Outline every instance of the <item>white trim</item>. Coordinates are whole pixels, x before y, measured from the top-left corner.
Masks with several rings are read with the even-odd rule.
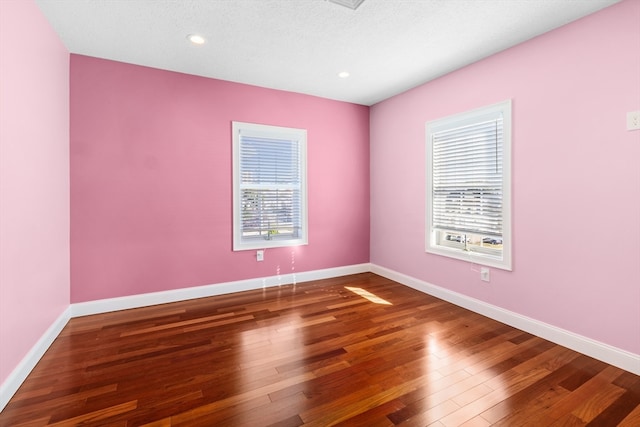
[[[195,287],[158,292],[71,304],[72,317],[90,315],[167,303],[245,291],[310,281],[361,273],[370,271],[370,263],[347,266],[312,271],[288,274],[207,285]]]
[[[56,319],[18,364],[4,381],[0,385],[0,410],[1,412],[42,357],[63,329],[71,317],[71,310],[68,306],[63,313]]]
[[[232,121],[232,151],[233,165],[232,169],[233,191],[233,251],[249,250],[306,245],[308,244],[307,156],[307,130],[303,129]],[[285,141],[298,144],[299,152],[300,181],[299,186],[301,200],[300,201],[301,216],[300,231],[301,235],[297,238],[275,238],[271,240],[254,239],[244,239],[242,235],[241,206],[241,144],[243,136]]]
[[[512,102],[510,98],[501,102],[426,122],[425,127],[426,144],[425,149],[426,180],[425,207],[425,252],[462,260],[470,260],[474,263],[511,271],[512,267],[511,213],[512,207],[511,181],[512,151]],[[461,249],[451,248],[438,244],[436,240],[436,231],[433,227],[433,180],[433,134],[443,130],[475,123],[493,117],[498,113],[503,115],[502,190],[503,194],[502,215],[502,239],[503,243],[502,254],[499,258],[489,254],[477,251],[473,252],[465,251]]]
[[[431,295],[485,316],[568,348],[638,375],[640,375],[640,355],[635,354],[554,326],[487,303],[446,289],[412,277],[377,265],[371,264],[371,272],[395,281],[427,294]]]

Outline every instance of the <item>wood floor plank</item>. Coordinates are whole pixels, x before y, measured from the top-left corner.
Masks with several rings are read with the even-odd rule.
[[[619,423],[619,427],[636,427],[640,425],[640,405],[638,405]],[[599,425],[604,425],[609,421],[603,418]]]
[[[59,427],[83,425],[99,423],[103,423],[107,419],[116,415],[128,412],[130,413],[137,408],[137,401],[132,401],[107,407],[79,415],[69,418],[65,418],[57,422],[50,423],[47,425]]]
[[[433,406],[426,405],[424,409],[417,412],[406,418],[403,417],[409,415],[406,413],[402,414],[402,418],[396,417],[390,417],[400,426],[430,425],[433,423],[454,412],[461,407],[451,400],[445,400],[440,403]],[[400,413],[396,411],[396,415],[400,415]],[[438,424],[444,426],[439,421]]]
[[[33,419],[33,418],[27,421],[17,424],[13,425],[13,427],[38,427],[48,425],[48,423],[50,418],[51,417],[47,416],[46,417]]]
[[[491,425],[490,423],[480,416],[476,416],[460,425],[459,427],[487,427]]]
[[[610,366],[606,366],[603,370],[597,373],[579,387],[575,389],[563,399],[549,408],[547,415],[552,418],[559,419],[573,413],[581,407],[588,399],[592,398],[598,394],[602,387],[606,387],[611,382],[620,375],[620,369]],[[581,418],[574,414],[575,418]],[[566,385],[566,381],[561,383]]]
[[[584,425],[599,426],[640,426],[640,377],[376,275],[361,274],[71,319],[0,415],[0,427],[33,426],[213,426],[284,427],[341,425],[376,427],[409,426],[455,427]]]

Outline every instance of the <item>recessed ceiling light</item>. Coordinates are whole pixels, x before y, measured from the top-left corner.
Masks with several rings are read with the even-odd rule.
[[[339,72],[338,75],[341,78],[348,78],[350,75],[351,74],[347,71],[341,71],[343,72]]]
[[[197,45],[201,45],[205,43],[206,39],[202,36],[197,34],[191,34],[187,36],[187,39],[192,43]]]

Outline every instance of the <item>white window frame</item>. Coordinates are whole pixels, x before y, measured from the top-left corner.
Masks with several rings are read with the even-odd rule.
[[[511,99],[502,102],[435,120],[426,123],[426,237],[426,252],[506,270],[512,270],[511,199],[511,141],[512,137],[511,114]],[[470,232],[468,235],[459,231],[451,231],[434,227],[434,167],[433,163],[434,135],[444,131],[451,130],[483,121],[498,114],[502,114],[502,204],[501,209],[502,221],[501,250],[492,248],[493,244],[477,243],[484,242],[483,234]],[[474,244],[468,243],[472,237]]]
[[[308,244],[307,195],[307,157],[306,153],[307,133],[306,129],[300,129],[241,122],[232,121],[233,163],[233,250],[235,251],[304,245]],[[248,188],[253,188],[269,190],[287,190],[293,188],[299,191],[300,199],[299,229],[295,232],[295,236],[279,234],[275,229],[273,234],[269,228],[266,234],[251,236],[244,234],[241,214],[242,210],[242,191]],[[242,182],[241,171],[241,145],[244,137],[251,138],[260,138],[270,140],[274,143],[291,144],[297,144],[298,154],[299,182],[286,184],[265,182],[247,184]]]

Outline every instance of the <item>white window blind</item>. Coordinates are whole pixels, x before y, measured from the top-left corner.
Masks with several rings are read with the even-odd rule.
[[[502,216],[503,194],[502,182],[503,118],[501,113],[496,113],[477,122],[433,133],[433,227],[442,230],[481,234],[488,236],[502,236]]]
[[[511,270],[510,191],[511,101],[501,103],[427,123],[427,217],[426,248],[428,252]]]
[[[306,132],[302,130],[234,122],[234,228],[234,250],[275,247],[306,243]]]

